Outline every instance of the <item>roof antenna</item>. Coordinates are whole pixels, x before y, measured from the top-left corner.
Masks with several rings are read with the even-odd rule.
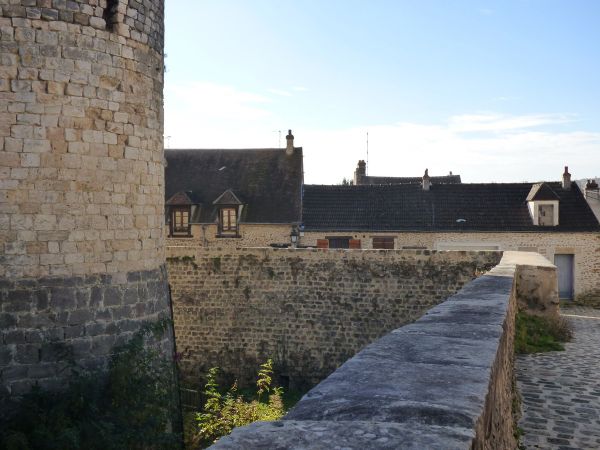
[[[368,175],[369,159],[369,134],[367,130],[366,137],[366,166],[365,175]]]
[[[281,149],[281,130],[273,130],[273,132],[278,132],[278,148]]]

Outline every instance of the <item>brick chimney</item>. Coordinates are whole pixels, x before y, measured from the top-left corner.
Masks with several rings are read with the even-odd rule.
[[[593,179],[588,179],[588,180],[585,187],[585,197],[588,198],[595,198],[599,200],[600,200],[600,188],[597,182]]]
[[[428,169],[425,169],[425,172],[422,179],[422,187],[424,191],[429,191],[430,189],[431,184],[429,175],[428,174]]]
[[[358,185],[362,184],[362,178],[366,176],[366,164],[364,160],[359,160],[358,163],[357,167],[354,173],[354,185]]]
[[[294,137],[291,130],[288,130],[288,134],[286,137],[286,154],[288,155],[292,155],[294,151]]]
[[[565,166],[565,168],[564,172],[562,176],[562,188],[565,190],[570,190],[571,188],[571,175],[568,171],[568,166]]]

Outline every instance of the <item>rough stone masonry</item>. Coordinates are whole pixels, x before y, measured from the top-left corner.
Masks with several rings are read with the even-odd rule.
[[[182,369],[188,381],[198,383],[210,367],[217,366],[243,384],[253,383],[258,365],[273,357],[277,373],[293,387],[304,388],[320,381],[363,347],[395,328],[418,318],[426,311],[457,291],[481,273],[496,265],[502,255],[498,252],[439,252],[424,250],[339,250],[248,248],[234,250],[167,247],[167,260],[173,299],[175,327],[179,350],[183,352]]]
[[[145,321],[169,313],[163,242],[163,124],[162,101],[163,75],[163,0],[0,0],[0,207],[0,394],[4,399],[26,392],[35,382],[46,388],[60,385],[65,351],[86,367],[104,367],[113,346],[125,340]]]

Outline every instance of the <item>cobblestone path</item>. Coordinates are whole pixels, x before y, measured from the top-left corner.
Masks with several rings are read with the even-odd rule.
[[[524,432],[522,441],[527,449],[600,449],[600,311],[589,308],[574,307],[564,308],[561,312],[572,324],[574,332],[573,341],[565,345],[565,351],[539,354],[518,356],[516,360],[518,386],[522,396],[522,417],[519,423]]]

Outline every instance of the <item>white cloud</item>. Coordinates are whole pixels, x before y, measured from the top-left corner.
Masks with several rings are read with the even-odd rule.
[[[284,90],[278,89],[268,89],[267,91],[270,93],[280,96],[290,97],[293,95],[289,92]]]
[[[292,124],[284,123],[270,111],[271,103],[267,97],[228,86],[206,83],[191,83],[187,85],[168,86],[165,92],[165,132],[170,148],[257,148],[285,146],[285,134],[290,124],[296,138],[295,145],[304,147],[305,182],[310,183],[334,184],[352,176],[358,159],[366,159],[366,133],[369,132],[369,174],[385,176],[419,176],[428,167],[431,175],[442,175],[452,171],[461,175],[465,182],[558,180],[564,165],[568,165],[574,178],[588,178],[600,174],[600,132],[574,129],[577,117],[566,114],[540,114],[510,115],[491,112],[455,115],[439,124],[407,122],[392,124],[375,124],[343,129],[309,129],[300,123]]]
[[[513,131],[549,125],[558,125],[568,123],[573,121],[573,117],[568,115],[548,114],[510,116],[491,113],[483,114],[468,114],[451,117],[448,122],[449,129],[458,133],[479,132],[485,131],[490,132],[502,132]]]
[[[463,133],[465,129],[471,130],[476,127],[466,125],[465,116],[450,118],[445,125],[405,123],[389,126],[372,126],[358,129],[296,133],[299,144],[304,146],[306,183],[335,183],[352,174],[359,159],[366,159],[366,132],[369,131],[369,174],[384,176],[420,176],[427,167],[431,175],[460,174],[464,182],[509,182],[547,180],[559,180],[564,165],[569,165],[571,173],[577,178],[588,177],[600,172],[600,133],[575,131],[567,132],[531,130],[530,117],[509,117],[497,127],[479,127],[483,131],[474,137]]]
[[[212,119],[217,118],[230,119],[253,120],[261,119],[270,115],[270,111],[263,106],[271,101],[267,97],[252,93],[241,91],[234,87],[206,82],[194,82],[183,84],[169,84],[165,89],[165,106],[173,113],[193,114],[197,118],[207,118]],[[176,109],[169,107],[176,104]]]

